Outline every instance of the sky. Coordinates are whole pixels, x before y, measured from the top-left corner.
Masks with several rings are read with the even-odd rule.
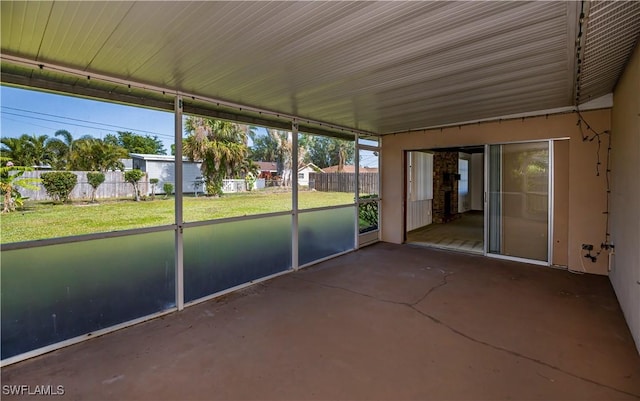
[[[163,143],[168,155],[174,140],[174,113],[112,103],[38,91],[22,89],[0,85],[0,132],[2,137],[18,137],[24,134],[47,135],[52,138],[56,131],[64,129],[70,132],[75,139],[87,134],[102,139],[108,134],[114,134],[118,131],[129,131],[142,135],[157,136]],[[361,166],[377,166],[377,157],[370,152],[361,152]],[[260,128],[261,133],[266,134],[266,129]]]
[[[118,131],[129,131],[143,135],[157,136],[162,141],[168,154],[174,137],[174,117],[173,113],[86,99],[4,86],[0,86],[1,130],[2,137],[18,137],[25,134],[47,135],[51,137],[57,130],[66,129],[76,138],[86,135],[102,138],[109,133],[114,134]]]

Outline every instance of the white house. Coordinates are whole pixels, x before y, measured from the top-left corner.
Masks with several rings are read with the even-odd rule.
[[[130,156],[132,161],[131,168],[140,170],[147,173],[148,179],[157,178],[159,182],[156,188],[156,193],[163,193],[163,187],[164,183],[171,183],[175,190],[175,157],[172,155],[165,155],[143,154],[131,153]],[[189,161],[188,158],[183,157],[183,193],[202,192],[203,188],[200,169],[201,163]]]
[[[304,165],[303,165],[298,168],[298,184],[302,186],[309,186],[309,173],[322,172],[322,169],[321,169],[313,163],[309,163]]]

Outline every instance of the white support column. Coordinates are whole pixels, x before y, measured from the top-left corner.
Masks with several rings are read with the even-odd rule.
[[[555,173],[554,158],[554,150],[555,140],[548,140],[548,158],[549,156],[548,165],[549,165],[548,172],[548,248],[548,253],[547,257],[549,266],[553,266],[553,252],[554,238],[553,234],[554,216],[554,177]]]
[[[299,265],[298,250],[298,174],[298,125],[297,120],[293,119],[292,122],[292,161],[291,165],[292,170],[291,174],[292,174],[291,180],[292,184],[292,268],[294,271],[298,270]]]
[[[183,244],[183,173],[182,150],[182,121],[183,109],[182,96],[176,96],[174,108],[175,121],[174,130],[175,156],[175,198],[175,222],[176,226],[175,237],[175,284],[176,306],[179,311],[184,308],[184,287]]]
[[[359,150],[360,152],[359,143],[359,135],[356,131],[355,136],[354,144],[355,150],[354,162],[355,180],[355,190],[354,194],[355,206],[355,231],[354,248],[359,249],[359,191]]]

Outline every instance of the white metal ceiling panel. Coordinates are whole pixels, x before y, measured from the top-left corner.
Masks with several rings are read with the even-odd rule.
[[[38,52],[35,56],[37,60],[57,63],[63,65],[78,67],[82,69],[90,70],[92,60],[102,51],[108,39],[118,27],[123,17],[132,7],[132,3],[124,2],[54,2],[53,6],[50,11],[49,18],[42,36],[42,42]]]
[[[145,2],[25,2],[1,1],[3,54],[37,62],[154,86],[207,98],[212,98],[382,134],[572,105],[575,100],[575,47],[579,2],[407,2],[403,1],[369,2],[352,1],[342,2],[244,2]],[[590,6],[580,88],[580,98],[585,100],[611,91],[637,40],[640,2],[601,2]],[[46,79],[47,73],[41,70],[36,77]]]
[[[32,57],[37,55],[43,40],[45,30],[48,24],[51,10],[53,2],[44,1],[40,2],[4,2],[1,3],[1,30],[2,52],[8,52],[18,56]]]
[[[637,45],[640,34],[640,1],[597,1],[590,4],[587,21],[586,40],[580,79],[580,104],[611,92],[620,76],[632,52]]]

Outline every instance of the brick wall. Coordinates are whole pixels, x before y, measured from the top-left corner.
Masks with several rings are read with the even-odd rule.
[[[435,152],[433,160],[433,201],[432,205],[433,211],[433,223],[445,223],[453,220],[459,217],[458,212],[458,180],[454,177],[458,172],[458,152]]]

